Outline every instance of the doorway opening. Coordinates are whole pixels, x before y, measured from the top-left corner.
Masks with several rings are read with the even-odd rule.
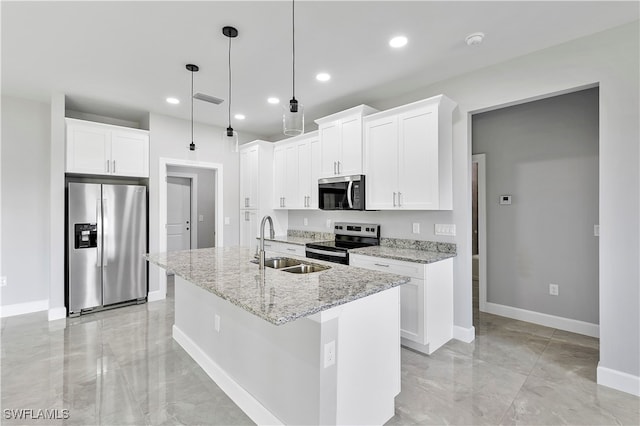
[[[223,190],[223,165],[219,163],[213,163],[180,159],[159,158],[159,186],[158,190],[159,198],[159,218],[157,226],[158,244],[158,252],[168,252],[168,235],[167,231],[168,219],[168,179],[172,174],[179,173],[191,175],[197,174],[197,198],[195,195],[196,189],[192,179],[191,192],[197,200],[197,209],[191,201],[191,218],[190,225],[195,225],[197,232],[190,226],[191,238],[190,244],[192,248],[223,247],[223,201],[224,197]],[[149,293],[149,301],[166,299],[167,289],[167,277],[163,268],[157,268],[159,290]],[[211,173],[213,183],[205,185],[201,172]],[[203,211],[205,201],[210,199],[213,206],[210,213],[198,213]]]
[[[485,311],[486,295],[486,266],[487,262],[486,241],[486,163],[485,154],[476,154],[472,156],[472,284],[473,324],[477,329],[479,322],[479,312]]]
[[[198,214],[197,179],[197,174],[188,174],[176,172],[171,169],[167,178],[167,222],[166,226],[167,238],[167,251],[174,251],[187,250],[198,247],[197,238],[197,221],[193,216]]]

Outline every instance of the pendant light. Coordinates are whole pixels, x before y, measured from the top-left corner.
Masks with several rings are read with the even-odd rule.
[[[238,31],[236,28],[229,26],[224,26],[221,32],[229,39],[228,58],[229,93],[228,102],[228,126],[223,133],[223,140],[225,140],[229,149],[233,152],[238,152],[238,135],[231,126],[231,90],[232,84],[231,75],[231,39],[238,36]]]
[[[292,0],[292,98],[287,105],[284,105],[283,118],[283,133],[288,136],[295,136],[304,133],[304,106],[298,102],[295,97],[295,0]]]
[[[187,64],[186,69],[191,72],[191,138],[192,140],[189,146],[190,151],[195,151],[196,146],[193,140],[193,134],[194,134],[193,130],[194,126],[193,109],[193,102],[194,84],[193,86],[194,73],[199,71],[199,66],[192,64]]]

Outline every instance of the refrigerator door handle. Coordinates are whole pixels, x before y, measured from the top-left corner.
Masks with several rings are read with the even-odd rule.
[[[102,232],[102,251],[103,253],[102,266],[105,267],[107,266],[107,242],[108,238],[106,238],[105,233],[103,228],[101,226]],[[108,221],[109,219],[107,215],[107,199],[102,199],[102,219],[104,223],[109,223]]]
[[[102,267],[102,199],[96,199],[96,212],[97,234],[97,250],[96,267]]]

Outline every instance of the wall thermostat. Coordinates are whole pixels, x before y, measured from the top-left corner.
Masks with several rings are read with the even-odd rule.
[[[512,203],[512,196],[510,195],[501,195],[499,199],[499,204],[502,205],[511,205]]]

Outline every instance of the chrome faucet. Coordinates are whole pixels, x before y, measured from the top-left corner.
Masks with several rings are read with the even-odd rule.
[[[273,239],[275,238],[274,227],[272,219],[269,215],[265,215],[262,219],[260,227],[260,242],[258,255],[259,259],[259,269],[265,269],[265,258],[264,241],[264,237],[265,225],[268,220],[270,227],[270,238]]]

